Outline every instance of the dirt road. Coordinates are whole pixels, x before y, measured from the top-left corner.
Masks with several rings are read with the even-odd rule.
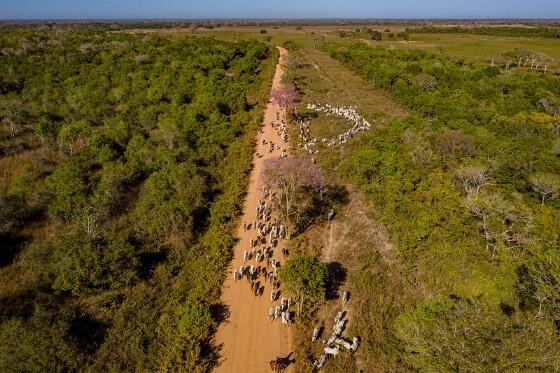
[[[275,119],[276,112],[280,112],[283,119],[284,115],[276,103],[269,103],[266,108],[262,130],[258,135],[256,153],[253,160],[254,168],[252,172],[243,214],[237,233],[239,241],[234,250],[234,255],[222,293],[222,303],[229,307],[229,318],[221,324],[216,334],[215,346],[219,349],[220,360],[215,372],[253,373],[270,371],[269,361],[278,356],[285,358],[291,353],[291,342],[290,327],[282,325],[281,320],[269,321],[268,312],[271,305],[270,299],[271,285],[260,277],[259,281],[266,284],[263,296],[256,297],[251,290],[250,286],[246,279],[234,281],[231,274],[232,268],[238,268],[243,262],[243,250],[249,250],[249,239],[256,239],[256,230],[243,230],[243,221],[250,222],[254,221],[256,217],[256,209],[259,198],[259,178],[265,158],[280,157],[280,150],[275,149],[271,154],[268,150],[268,145],[263,144],[263,140],[270,141],[282,146],[287,150],[288,144],[284,143],[271,124]],[[272,88],[277,88],[281,86],[282,71],[280,64],[287,53],[285,49],[279,47],[280,57],[280,62],[276,67]],[[282,263],[280,246],[275,250],[274,257]],[[261,159],[257,157],[257,153],[262,155]],[[291,370],[290,366],[287,371]]]

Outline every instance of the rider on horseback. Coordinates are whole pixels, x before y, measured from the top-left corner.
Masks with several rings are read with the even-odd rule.
[[[274,360],[270,361],[270,366],[273,371],[278,372],[282,372],[285,368],[286,370],[287,365],[285,361],[283,361],[283,359],[278,356],[276,356],[276,358]]]

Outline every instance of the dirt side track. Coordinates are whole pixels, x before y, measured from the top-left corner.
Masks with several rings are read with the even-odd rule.
[[[252,222],[256,217],[256,208],[259,198],[259,177],[265,159],[280,156],[279,150],[268,153],[268,145],[263,144],[263,140],[271,141],[288,148],[270,124],[275,120],[275,113],[280,112],[282,118],[284,114],[277,104],[269,102],[265,111],[262,128],[257,137],[257,148],[253,160],[254,167],[251,174],[250,182],[242,216],[237,231],[238,243],[234,249],[234,257],[228,271],[228,275],[224,283],[222,291],[222,303],[229,307],[229,318],[219,326],[215,339],[215,346],[219,349],[220,359],[215,371],[243,373],[248,372],[270,372],[269,361],[278,356],[285,358],[292,352],[290,327],[284,326],[279,319],[271,322],[268,318],[268,312],[271,305],[270,298],[271,286],[260,276],[259,281],[266,286],[262,297],[256,297],[251,290],[250,286],[246,279],[234,281],[231,274],[232,268],[238,268],[243,262],[243,250],[249,250],[249,239],[256,238],[256,230],[245,231],[242,225],[243,221]],[[279,46],[280,60],[276,67],[272,85],[273,89],[281,86],[282,69],[281,64],[288,52]],[[275,250],[274,257],[282,263],[279,247]],[[256,153],[262,154],[262,158],[257,158]],[[286,371],[292,371],[290,366]]]

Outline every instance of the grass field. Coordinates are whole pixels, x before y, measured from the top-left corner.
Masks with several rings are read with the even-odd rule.
[[[300,28],[294,27],[260,27],[254,26],[238,27],[225,27],[214,29],[200,29],[195,33],[199,35],[214,36],[221,39],[236,40],[255,38],[265,41],[269,40],[279,44],[291,39],[303,47],[310,47],[316,37],[323,37],[328,41],[333,41],[351,43],[359,41],[374,45],[399,48],[415,48],[440,51],[453,57],[465,58],[489,63],[502,64],[513,58],[504,57],[505,53],[512,52],[517,49],[522,49],[534,54],[541,65],[549,64],[548,72],[553,73],[560,67],[560,41],[556,39],[490,36],[466,34],[410,34],[409,40],[389,40],[375,41],[350,37],[340,38],[339,31],[349,32],[361,27],[368,27],[383,33],[387,28],[394,34],[404,30],[406,26],[398,25],[377,26],[355,25],[351,26],[309,26]],[[141,30],[141,32],[151,32],[165,34],[191,34],[190,29],[170,29],[168,30]],[[266,30],[266,34],[260,34],[261,30]]]
[[[546,61],[550,63],[550,68],[560,66],[560,41],[555,39],[508,37],[501,37],[480,35],[458,34],[410,34],[410,41],[383,41],[379,42],[371,41],[367,41],[372,45],[381,45],[386,46],[393,45],[398,48],[417,48],[431,50],[439,49],[453,57],[459,57],[487,62],[504,63],[508,58],[503,54],[519,49],[524,49],[532,52],[542,61]]]

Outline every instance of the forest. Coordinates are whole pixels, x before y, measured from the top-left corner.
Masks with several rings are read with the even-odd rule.
[[[240,210],[251,165],[255,134],[260,123],[277,57],[276,49],[255,41],[229,42],[206,38],[133,35],[78,29],[36,28],[5,29],[0,35],[0,279],[0,372],[134,371],[207,371],[213,360],[209,342],[216,325],[216,304],[234,240],[231,233]]]
[[[560,86],[557,78],[524,70],[507,70],[468,60],[449,57],[436,52],[331,43],[323,46],[323,50],[368,81],[373,89],[380,89],[410,112],[405,118],[391,120],[385,125],[350,142],[337,174],[357,187],[378,212],[377,216],[387,228],[412,283],[421,283],[429,297],[392,317],[391,333],[395,338],[394,352],[402,362],[401,369],[420,371],[556,371],[560,363],[558,333],[560,322],[560,253],[560,137]]]

